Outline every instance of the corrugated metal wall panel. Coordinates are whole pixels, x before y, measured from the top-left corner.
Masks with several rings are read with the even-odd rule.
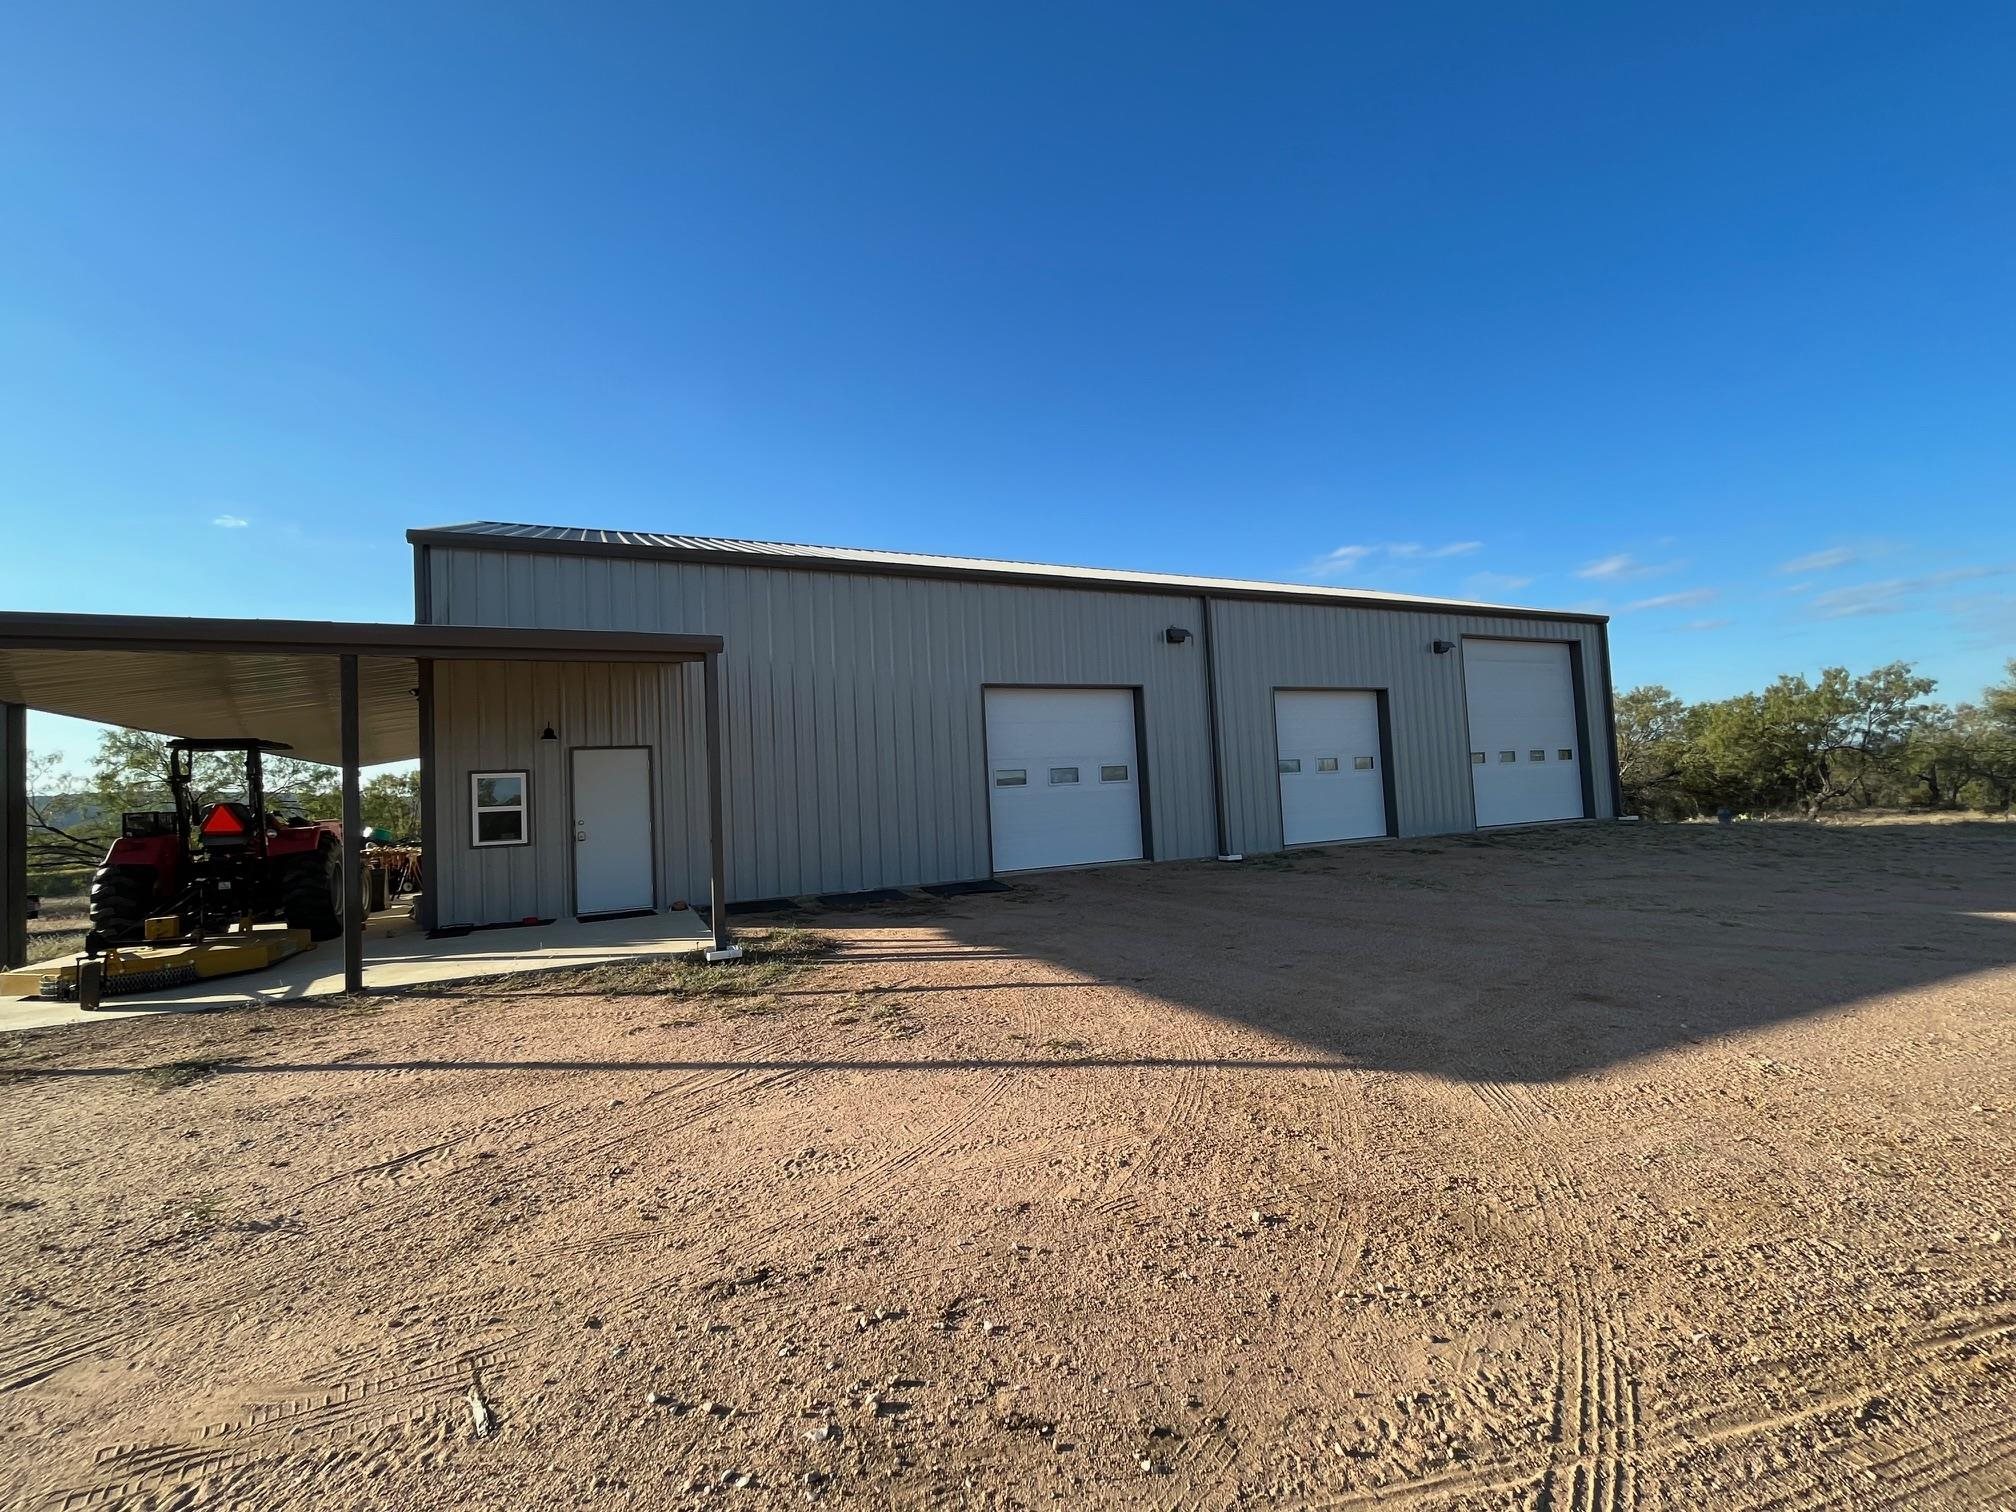
[[[722,634],[729,893],[739,899],[965,879],[990,871],[982,685],[1135,685],[1142,689],[1153,855],[1161,860],[1215,852],[1202,645],[1166,645],[1164,627],[1203,628],[1196,598],[734,565],[453,549],[429,548],[433,616],[443,623],[700,632]],[[1282,845],[1271,694],[1276,687],[1377,687],[1389,691],[1397,819],[1402,835],[1468,830],[1473,824],[1461,654],[1432,655],[1430,642],[1480,636],[1566,641],[1579,647],[1596,816],[1612,816],[1601,627],[1577,622],[1220,599],[1215,611],[1229,833],[1233,849],[1260,854]],[[564,799],[566,746],[648,739],[657,746],[664,897],[705,898],[704,738],[700,671],[442,666],[437,676],[443,853],[434,866],[446,924],[565,912],[569,906],[564,803],[535,802],[537,853],[469,849],[466,772],[488,766],[532,768],[537,792]],[[563,739],[542,751],[535,737],[550,717]]]
[[[1602,628],[1587,623],[1221,600],[1216,609],[1221,736],[1229,790],[1228,825],[1234,850],[1265,853],[1282,846],[1272,691],[1282,687],[1378,688],[1388,690],[1398,825],[1403,836],[1460,831],[1474,828],[1460,651],[1436,656],[1431,642],[1476,636],[1563,641],[1579,646],[1586,706],[1585,759],[1594,778],[1594,816],[1612,818],[1608,737],[1603,721]]]
[[[685,717],[689,699],[697,699],[697,682],[651,667],[546,663],[441,662],[435,670],[438,835],[427,882],[437,893],[438,922],[445,926],[572,914],[570,751],[578,746],[641,745],[652,746],[660,903],[705,896],[705,829],[689,816],[704,815],[704,767],[683,732],[699,720]],[[470,773],[522,769],[529,773],[531,843],[525,846],[476,848],[470,844]],[[549,743],[538,738],[549,722],[559,738]]]
[[[1161,860],[1215,851],[1201,647],[1164,643],[1165,626],[1201,628],[1194,598],[886,577],[823,571],[464,550],[430,547],[433,618],[443,623],[693,631],[723,635],[729,896],[738,899],[967,879],[990,871],[981,687],[985,684],[1091,684],[1142,687],[1154,853]],[[483,922],[567,905],[567,863],[551,863],[565,828],[548,831],[549,809],[536,820],[538,851],[474,851],[467,845],[467,770],[533,765],[543,792],[565,773],[544,774],[536,738],[547,717],[530,706],[555,694],[549,683],[443,668],[436,698],[443,829],[435,869],[445,922]],[[652,702],[640,682],[625,697],[658,717],[667,896],[705,897],[704,752],[698,667],[629,674],[662,689]],[[573,730],[631,723],[595,706],[595,679],[560,667],[547,676],[579,682],[557,745],[622,742]]]

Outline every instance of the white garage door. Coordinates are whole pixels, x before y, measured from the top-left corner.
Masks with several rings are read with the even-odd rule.
[[[994,868],[999,872],[1139,858],[1143,851],[1133,694],[1123,689],[989,689],[984,696]]]
[[[1278,691],[1275,696],[1277,748],[1285,844],[1295,844],[1383,836],[1388,832],[1383,774],[1380,768],[1380,733],[1376,693],[1356,691]]]
[[[1477,825],[1488,826],[1584,817],[1581,741],[1577,729],[1569,647],[1558,643],[1468,639],[1462,642]]]

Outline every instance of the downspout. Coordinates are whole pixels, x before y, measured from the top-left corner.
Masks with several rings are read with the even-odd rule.
[[[1226,792],[1221,748],[1218,685],[1215,657],[1215,632],[1214,601],[1208,596],[1200,596],[1202,633],[1206,681],[1209,748],[1216,829],[1217,856],[1220,861],[1236,861],[1244,858],[1231,853],[1229,843]]]

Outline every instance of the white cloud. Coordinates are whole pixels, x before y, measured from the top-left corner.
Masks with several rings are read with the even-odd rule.
[[[1712,601],[1719,596],[1719,590],[1712,588],[1699,588],[1651,597],[1625,605],[1627,612],[1698,606]]]
[[[1857,560],[1857,555],[1852,549],[1845,547],[1833,547],[1785,561],[1775,570],[1784,574],[1801,574],[1828,570],[1845,565]]]
[[[1309,576],[1324,577],[1357,570],[1371,559],[1383,557],[1388,562],[1409,562],[1469,555],[1481,549],[1484,543],[1476,541],[1458,541],[1428,548],[1417,542],[1400,542],[1371,545],[1356,544],[1341,546],[1309,563],[1304,570]]]
[[[1631,553],[1616,553],[1587,563],[1575,573],[1580,578],[1607,582],[1631,580],[1667,574],[1688,565],[1683,559],[1660,563],[1639,562]]]
[[[1483,571],[1470,575],[1465,581],[1465,587],[1473,593],[1484,594],[1516,591],[1530,585],[1535,580],[1530,576]]]
[[[1727,627],[1732,621],[1727,618],[1708,618],[1688,622],[1679,628],[1687,632],[1708,632]]]
[[[1335,549],[1309,565],[1307,570],[1311,575],[1322,576],[1354,569],[1378,548],[1360,545],[1346,545]]]
[[[247,518],[225,512],[214,517],[211,522],[212,526],[229,529],[238,529],[248,527],[250,522]]]
[[[1825,620],[1904,612],[1921,606],[1940,588],[2008,573],[2016,569],[2006,566],[1978,566],[1951,569],[1915,577],[1884,580],[1836,588],[1814,595],[1808,605],[1813,614]]]

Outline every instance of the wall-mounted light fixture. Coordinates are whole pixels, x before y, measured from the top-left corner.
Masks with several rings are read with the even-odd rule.
[[[1164,633],[1165,641],[1170,644],[1182,644],[1191,639],[1191,631],[1186,628],[1175,626],[1169,626]]]
[[[545,727],[540,737],[541,743],[557,743],[557,736],[552,726],[549,722]]]
[[[1455,649],[1455,643],[1447,640],[1434,640],[1431,647],[1434,654],[1441,655],[1449,653]]]

